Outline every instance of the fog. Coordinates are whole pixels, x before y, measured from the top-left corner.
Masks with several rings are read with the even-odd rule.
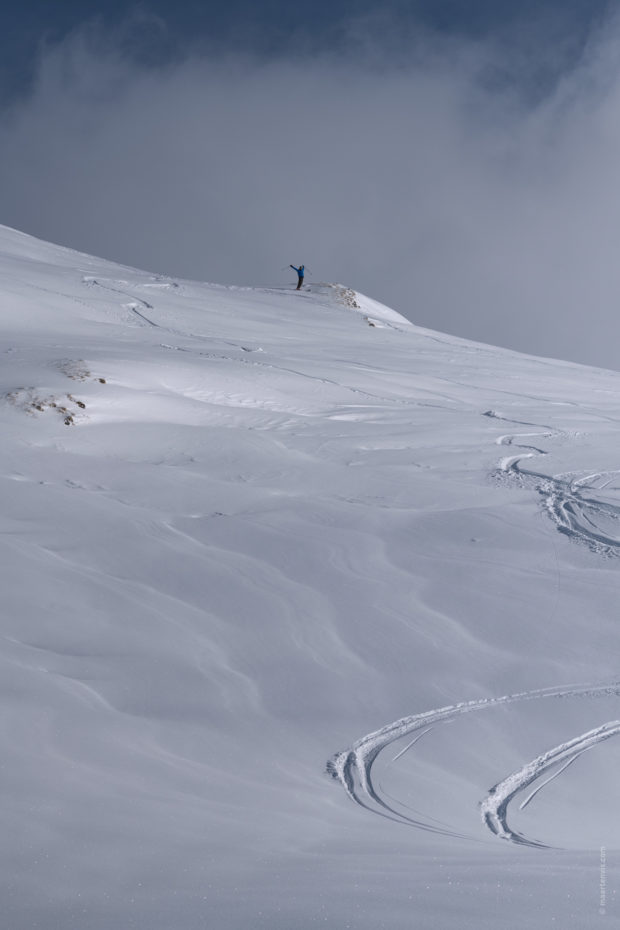
[[[146,66],[129,44],[95,28],[83,29],[43,52],[34,91],[3,114],[0,131],[4,167],[0,177],[0,222],[48,239],[153,271],[229,284],[287,286],[296,282],[288,263],[305,263],[314,281],[338,281],[370,294],[422,325],[519,350],[619,368],[620,250],[620,23],[611,18],[592,39],[575,65],[550,86],[536,86],[536,64],[505,44],[441,38],[419,31],[386,40],[389,28],[352,28],[349,41],[318,55],[290,46],[277,59],[232,53],[192,55],[161,67]]]

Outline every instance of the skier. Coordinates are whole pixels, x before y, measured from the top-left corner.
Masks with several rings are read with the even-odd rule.
[[[293,266],[291,263],[290,267],[297,272],[298,278],[297,290],[301,289],[303,283],[304,277],[304,273],[305,265],[300,265],[299,267]]]

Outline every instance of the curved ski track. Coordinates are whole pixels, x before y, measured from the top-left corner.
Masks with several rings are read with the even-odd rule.
[[[494,786],[481,806],[482,822],[497,836],[517,844],[546,848],[546,844],[525,838],[522,834],[510,829],[507,822],[507,807],[516,795],[539,778],[544,772],[560,763],[564,763],[558,771],[530,794],[521,805],[521,809],[525,808],[539,790],[576,760],[581,754],[603,741],[620,734],[620,721],[615,720],[604,724],[554,748],[538,757]]]
[[[620,524],[616,536],[614,524],[620,522],[620,503],[601,495],[620,474],[620,470],[597,472],[579,476],[569,473],[552,476],[522,467],[523,460],[546,455],[546,451],[536,446],[516,441],[533,437],[542,438],[551,438],[564,435],[561,431],[539,426],[544,432],[526,432],[500,436],[496,441],[498,445],[513,446],[524,451],[500,459],[497,472],[501,476],[507,476],[523,484],[530,483],[542,497],[544,508],[556,526],[557,530],[575,541],[583,543],[596,553],[610,555],[620,555]],[[536,424],[507,419],[493,410],[485,412],[485,416],[519,425],[536,427]]]
[[[372,769],[379,754],[391,744],[407,735],[453,719],[461,715],[512,703],[550,698],[593,697],[608,695],[620,696],[620,683],[614,682],[609,684],[559,687],[518,693],[499,697],[460,703],[402,718],[362,737],[348,749],[334,755],[327,764],[327,772],[340,783],[351,800],[371,812],[400,823],[438,834],[464,838],[464,834],[455,831],[431,818],[415,818],[403,813],[390,803],[374,783]],[[529,785],[553,765],[590,748],[598,742],[620,732],[620,722],[615,721],[553,749],[496,785],[483,805],[483,820],[494,834],[523,845],[542,845],[511,831],[506,822],[506,808],[516,793]],[[403,751],[394,757],[393,763],[417,741],[413,739]]]

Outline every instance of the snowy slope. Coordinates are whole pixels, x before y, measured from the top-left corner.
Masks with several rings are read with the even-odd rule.
[[[6,927],[68,930],[241,928],[584,927],[596,920],[603,890],[608,913],[615,911],[613,875],[601,886],[601,845],[610,861],[618,839],[620,739],[618,595],[620,591],[620,375],[479,345],[412,326],[397,313],[340,285],[313,285],[305,290],[231,288],[173,280],[105,262],[0,227],[2,498],[2,897]]]

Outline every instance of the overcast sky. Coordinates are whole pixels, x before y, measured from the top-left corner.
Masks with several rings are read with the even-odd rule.
[[[287,264],[305,262],[315,280],[340,281],[385,302],[421,325],[530,352],[620,369],[620,4],[593,0],[521,0],[394,0],[375,5],[365,0],[319,0],[300,8],[286,0],[227,0],[227,4],[188,0],[139,4],[25,0],[1,37],[0,222],[72,247],[159,272],[223,283],[283,285],[294,281]]]

